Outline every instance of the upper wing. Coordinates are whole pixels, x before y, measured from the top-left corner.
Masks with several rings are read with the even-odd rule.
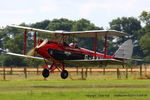
[[[53,33],[61,34],[64,32],[62,31],[51,31],[47,30],[39,29],[28,27],[20,26],[12,25],[8,25],[8,27],[10,27],[24,30],[33,31],[45,33],[55,34]]]
[[[93,60],[65,60],[64,63],[67,64],[80,65],[122,65],[124,62],[114,59],[97,59]]]
[[[122,32],[114,30],[90,30],[88,31],[83,31],[69,32],[63,32],[66,34],[71,34],[76,36],[77,37],[95,37],[95,34],[97,34],[97,36],[107,36],[105,35],[110,36],[129,36],[129,34]]]
[[[57,34],[72,35],[76,36],[77,37],[95,37],[95,34],[97,34],[97,36],[106,36],[104,35],[111,36],[129,36],[129,34],[122,32],[114,30],[96,30],[82,31],[69,32],[65,31],[52,31],[39,29],[27,27],[19,26],[12,25],[8,25],[8,27],[13,27],[14,28],[26,30],[31,31],[33,31],[45,33],[54,34],[54,33]]]

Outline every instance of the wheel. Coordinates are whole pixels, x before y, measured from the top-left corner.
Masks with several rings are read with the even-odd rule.
[[[67,70],[63,70],[61,73],[61,77],[62,79],[66,79],[68,76],[68,71]]]
[[[49,70],[45,68],[44,70],[43,68],[42,74],[44,78],[47,78],[49,75]]]

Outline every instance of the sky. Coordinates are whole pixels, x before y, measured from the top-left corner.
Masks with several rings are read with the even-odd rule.
[[[72,20],[78,20],[82,18],[88,19],[89,20],[94,24],[99,27],[104,27],[105,29],[109,28],[109,22],[119,17],[134,17],[138,18],[142,11],[150,11],[150,0],[0,0],[0,27],[6,27],[4,26],[13,24],[18,25],[24,22],[27,24],[31,24],[33,23],[42,21],[46,19],[51,20],[55,18],[66,18]]]

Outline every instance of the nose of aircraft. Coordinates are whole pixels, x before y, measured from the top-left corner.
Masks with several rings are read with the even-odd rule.
[[[39,45],[38,45],[34,48],[30,50],[27,54],[28,56],[32,56],[36,50],[38,52],[41,47],[45,45],[48,41],[48,39],[46,39]]]

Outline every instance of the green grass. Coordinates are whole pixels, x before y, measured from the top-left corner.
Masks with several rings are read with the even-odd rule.
[[[49,80],[51,79],[45,80],[35,80],[31,79],[23,80],[16,80],[0,81],[0,100],[61,100],[93,100],[97,99],[97,100],[101,99],[112,100],[130,100],[128,99],[135,100],[142,100],[140,99],[146,100],[150,100],[150,80],[134,80],[132,79],[126,80],[108,79],[110,80],[102,79],[93,79],[93,75],[92,78],[89,77],[88,80],[68,80],[70,79],[64,80],[60,79],[54,80]]]

